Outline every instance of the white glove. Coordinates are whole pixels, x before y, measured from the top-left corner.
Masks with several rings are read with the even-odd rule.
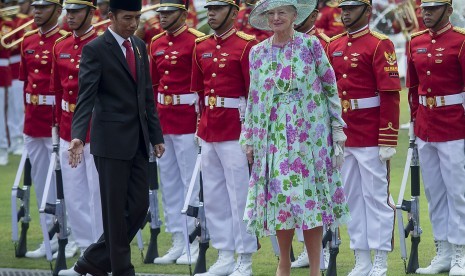
[[[342,166],[344,161],[344,144],[348,137],[344,134],[343,130],[343,126],[338,122],[334,120],[331,124],[332,129],[333,147],[334,151],[334,155],[332,156],[332,160],[333,168],[336,168],[341,169]]]
[[[344,145],[336,142],[334,144],[333,142],[334,154],[332,157],[332,160],[333,168],[341,169],[342,166],[344,161]]]
[[[396,149],[392,147],[389,147],[381,146],[379,150],[379,159],[383,162],[384,162],[390,159],[395,155],[396,151]]]
[[[345,135],[343,131],[343,127],[339,122],[335,121],[333,121],[332,123],[331,121],[333,143],[334,142],[340,142],[345,143],[346,139],[347,141],[347,136]]]
[[[198,146],[202,145],[201,144],[201,140],[197,134],[197,130],[194,135],[194,143]]]
[[[411,121],[413,122],[410,122],[409,129],[409,136],[410,140],[415,140],[416,138],[414,131],[414,127],[415,121]]]

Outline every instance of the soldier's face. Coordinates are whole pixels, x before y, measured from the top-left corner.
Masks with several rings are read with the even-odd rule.
[[[423,18],[424,23],[427,28],[431,28],[435,26],[441,27],[450,20],[449,19],[449,18],[452,13],[453,9],[450,5],[440,5],[442,6],[425,7],[421,8],[421,11]],[[440,22],[437,24],[435,24],[439,21],[443,21],[445,22]]]
[[[176,30],[184,24],[187,16],[186,14],[187,13],[182,10],[176,10],[172,11],[161,11],[160,14],[160,26],[165,30],[169,31]]]
[[[67,10],[67,21],[68,25],[71,30],[76,30],[82,25],[83,21],[87,19],[87,20],[90,24],[90,20],[93,16],[93,12],[92,8],[88,15],[86,19],[87,11],[86,7],[83,9],[73,10]]]
[[[30,7],[31,2],[29,1],[24,1],[23,3],[19,4],[20,13],[26,14],[29,13]]]
[[[229,5],[222,5],[220,6],[209,6],[208,9],[207,13],[208,23],[210,27],[214,30],[216,30],[223,22],[226,18],[228,14],[230,7]],[[233,8],[229,16],[229,21],[230,19],[232,23],[235,18],[237,14],[237,9]],[[228,25],[227,23],[223,25]]]
[[[135,31],[136,31],[140,21],[141,13],[140,11],[131,11],[120,10],[116,13],[109,12],[109,17],[111,21],[112,30],[118,34],[125,39],[133,35]]]
[[[354,24],[352,27],[353,29],[357,29],[358,26],[362,27],[366,25],[368,22],[371,9],[369,7],[365,9],[365,5],[360,5],[356,6],[343,6],[342,9],[341,18],[344,25],[347,26]],[[360,17],[360,16],[364,11],[365,10],[365,14]],[[357,22],[355,21],[358,20]]]
[[[54,19],[53,17],[57,18],[55,20],[57,20],[59,15],[61,14],[62,9],[57,7],[58,8],[54,8],[57,6],[53,4],[51,5],[40,5],[34,6],[33,12],[34,16],[34,23],[39,26],[41,26],[45,24],[46,23],[53,23],[55,24]]]
[[[99,3],[98,6],[97,6],[100,12],[100,13],[105,15],[108,14],[109,10],[109,3],[107,2],[101,2],[103,3]]]
[[[275,32],[291,31],[294,26],[295,21],[297,16],[297,13],[294,7],[290,6],[279,7],[268,11],[266,13],[268,19],[268,23],[272,31]]]

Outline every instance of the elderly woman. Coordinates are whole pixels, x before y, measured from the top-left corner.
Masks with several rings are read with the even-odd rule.
[[[251,82],[244,124],[240,142],[245,146],[248,160],[252,167],[247,203],[244,218],[249,231],[260,237],[271,235],[277,235],[281,255],[276,275],[290,275],[290,250],[295,227],[304,231],[304,238],[310,262],[310,275],[319,275],[319,265],[323,224],[334,228],[347,221],[350,217],[343,190],[339,171],[343,158],[343,145],[346,138],[342,130],[344,123],[341,117],[341,107],[337,92],[335,75],[317,38],[293,31],[294,24],[300,24],[312,11],[315,5],[315,0],[306,0],[304,4],[298,4],[297,0],[261,0],[251,13],[249,20],[252,26],[259,29],[273,31],[274,35],[268,39],[253,47],[250,53],[250,70]]]

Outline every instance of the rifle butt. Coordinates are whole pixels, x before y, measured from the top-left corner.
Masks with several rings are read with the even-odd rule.
[[[417,237],[412,236],[411,239],[411,249],[408,263],[407,270],[407,274],[411,274],[416,273],[416,271],[419,267],[419,262],[418,247],[420,242],[420,238],[419,236]]]
[[[145,264],[153,264],[155,258],[159,257],[158,249],[157,238],[160,232],[160,228],[151,229],[153,228],[150,229],[150,240],[147,251],[144,261]]]
[[[329,249],[330,255],[328,266],[325,276],[337,276],[337,264],[336,266],[337,260],[337,256],[339,252],[339,248],[337,247],[335,248],[331,248]]]
[[[206,252],[209,247],[209,242],[204,242],[206,243],[199,243],[199,253],[196,265],[194,271],[194,275],[200,273],[204,273],[207,271],[206,266]]]
[[[293,247],[291,244],[290,257],[291,262],[294,262],[295,261],[295,257]]]
[[[18,244],[15,251],[15,255],[18,259],[19,258],[25,257],[25,255],[27,251],[27,232],[29,227],[29,223],[27,222],[22,222],[21,225],[21,234],[19,239]]]
[[[61,270],[65,270],[67,269],[65,253],[65,249],[68,242],[68,239],[59,239],[58,242],[58,253],[57,258],[55,263],[55,267],[53,271],[53,276],[58,276],[59,271]]]

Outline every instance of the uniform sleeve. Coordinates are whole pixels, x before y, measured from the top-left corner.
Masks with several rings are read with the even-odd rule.
[[[341,125],[345,126],[346,125],[342,118],[341,113],[342,108],[341,107],[340,99],[338,95],[336,78],[335,73],[333,69],[321,44],[317,38],[312,37],[311,42],[312,52],[315,58],[315,64],[317,76],[318,76],[322,86],[323,92],[327,99],[328,107],[329,112],[331,117],[331,121],[338,121]]]
[[[411,41],[408,45],[407,58],[407,68],[406,85],[408,89],[408,100],[410,108],[411,122],[415,119],[419,104],[418,90],[419,86],[419,81],[418,77],[413,60],[411,49]]]
[[[27,84],[26,85],[27,79],[27,66],[25,57],[24,52],[24,39],[22,43],[21,41],[21,58],[20,65],[19,80],[24,81],[24,88],[26,88]]]
[[[251,48],[258,43],[257,42],[256,40],[252,40],[247,43],[246,47],[245,47],[241,57],[241,65],[242,73],[246,90],[247,96],[249,92],[250,78],[249,59],[249,57]]]
[[[461,67],[462,75],[462,80],[465,80],[465,41],[463,41],[461,47],[459,54],[459,58],[458,59]]]
[[[158,98],[158,86],[160,81],[160,77],[158,73],[155,54],[156,52],[155,46],[156,47],[154,42],[152,42],[150,46],[150,58],[151,60],[150,64],[151,68],[150,69],[152,82],[154,98],[156,101]]]
[[[380,98],[380,119],[378,145],[395,147],[397,144],[399,124],[399,118],[400,108],[399,110],[400,97],[399,92],[401,88],[398,70],[397,60],[394,47],[391,41],[386,39],[387,40],[380,40],[375,51],[373,59],[373,69],[376,80]]]
[[[55,95],[55,101],[56,105],[55,110],[56,114],[56,124],[60,125],[61,119],[62,109],[61,104],[63,93],[63,89],[61,85],[61,83],[60,74],[56,57],[59,55],[56,45],[53,50],[52,67],[52,71],[50,83],[50,91],[54,93]]]

